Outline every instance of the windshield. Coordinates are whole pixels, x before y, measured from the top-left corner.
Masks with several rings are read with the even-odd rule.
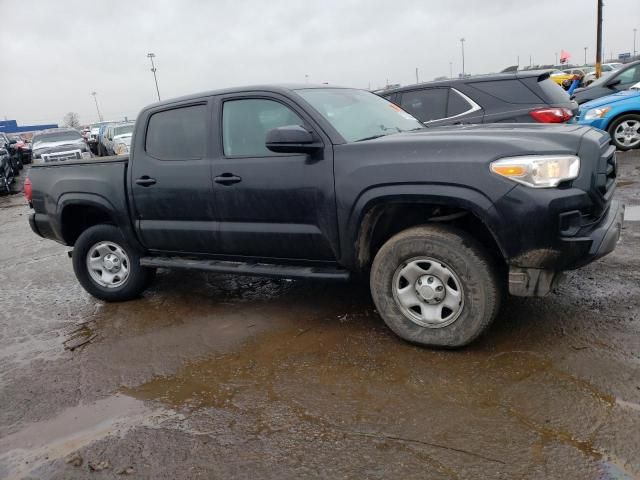
[[[134,124],[130,124],[130,125],[119,126],[114,128],[114,136],[115,136],[132,133],[134,128]]]
[[[34,147],[39,146],[37,145],[43,143],[56,142],[64,142],[62,141],[72,142],[83,139],[79,132],[73,131],[64,131],[62,132],[54,132],[35,136],[33,140]]]
[[[425,128],[419,121],[396,105],[372,93],[366,91],[353,89],[342,89],[320,88],[298,90],[297,93],[301,96],[331,124],[348,142],[352,142],[379,137],[390,134]]]

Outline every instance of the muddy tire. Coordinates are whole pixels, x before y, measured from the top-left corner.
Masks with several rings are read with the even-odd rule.
[[[640,114],[627,114],[615,119],[608,128],[608,132],[611,136],[612,142],[618,150],[622,150],[624,151],[640,147]]]
[[[73,266],[76,277],[85,290],[93,296],[99,299],[110,302],[125,301],[138,297],[154,278],[154,269],[150,269],[140,266],[140,256],[136,249],[128,245],[122,233],[117,227],[110,225],[97,225],[86,230],[80,235],[75,244],[73,254]]]
[[[466,233],[450,227],[434,225],[415,227],[399,233],[385,243],[375,256],[370,275],[371,293],[379,314],[392,331],[405,340],[420,345],[452,348],[467,345],[475,339],[491,324],[499,309],[501,290],[493,262],[483,247]]]

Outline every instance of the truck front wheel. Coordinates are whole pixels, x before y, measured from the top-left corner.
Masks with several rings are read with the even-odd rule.
[[[139,296],[152,280],[154,270],[140,266],[140,254],[127,243],[122,233],[117,227],[110,225],[96,225],[84,231],[78,238],[75,244],[73,254],[73,268],[78,280],[86,291],[97,298],[106,301],[126,301]]]
[[[411,228],[396,235],[386,242],[378,252],[373,263],[370,276],[370,286],[373,299],[379,313],[387,325],[400,337],[410,342],[427,346],[450,347],[461,347],[473,341],[489,326],[498,311],[501,292],[493,263],[483,247],[465,232],[445,226],[431,225]]]

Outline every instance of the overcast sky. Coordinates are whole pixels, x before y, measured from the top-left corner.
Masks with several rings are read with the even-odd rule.
[[[584,62],[584,47],[588,46],[588,61],[595,61],[596,0],[247,0],[175,1],[111,0],[107,2],[77,1],[0,0],[3,21],[0,30],[0,118],[17,119],[20,124],[61,123],[65,112],[76,111],[84,124],[98,120],[91,91],[95,91],[104,119],[134,118],[141,107],[157,100],[147,52],[155,52],[160,93],[163,99],[201,91],[246,84],[296,82],[323,83],[360,87],[382,87],[386,82],[406,84],[415,82],[415,67],[422,82],[449,73],[449,62],[453,62],[454,75],[461,70],[460,38],[465,37],[465,71],[473,73],[494,72],[517,62],[528,65],[531,54],[534,64],[553,63],[561,48],[571,53],[573,63]],[[633,51],[633,28],[640,28],[640,0],[605,0],[604,21],[604,55]],[[640,51],[640,32],[636,48]]]

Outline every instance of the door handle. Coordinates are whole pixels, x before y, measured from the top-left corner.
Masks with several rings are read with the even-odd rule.
[[[156,179],[150,177],[145,175],[137,179],[135,182],[137,184],[145,187],[153,185],[156,183]]]
[[[220,176],[215,177],[214,180],[217,183],[224,185],[230,185],[241,182],[242,178],[231,173],[225,173]]]

